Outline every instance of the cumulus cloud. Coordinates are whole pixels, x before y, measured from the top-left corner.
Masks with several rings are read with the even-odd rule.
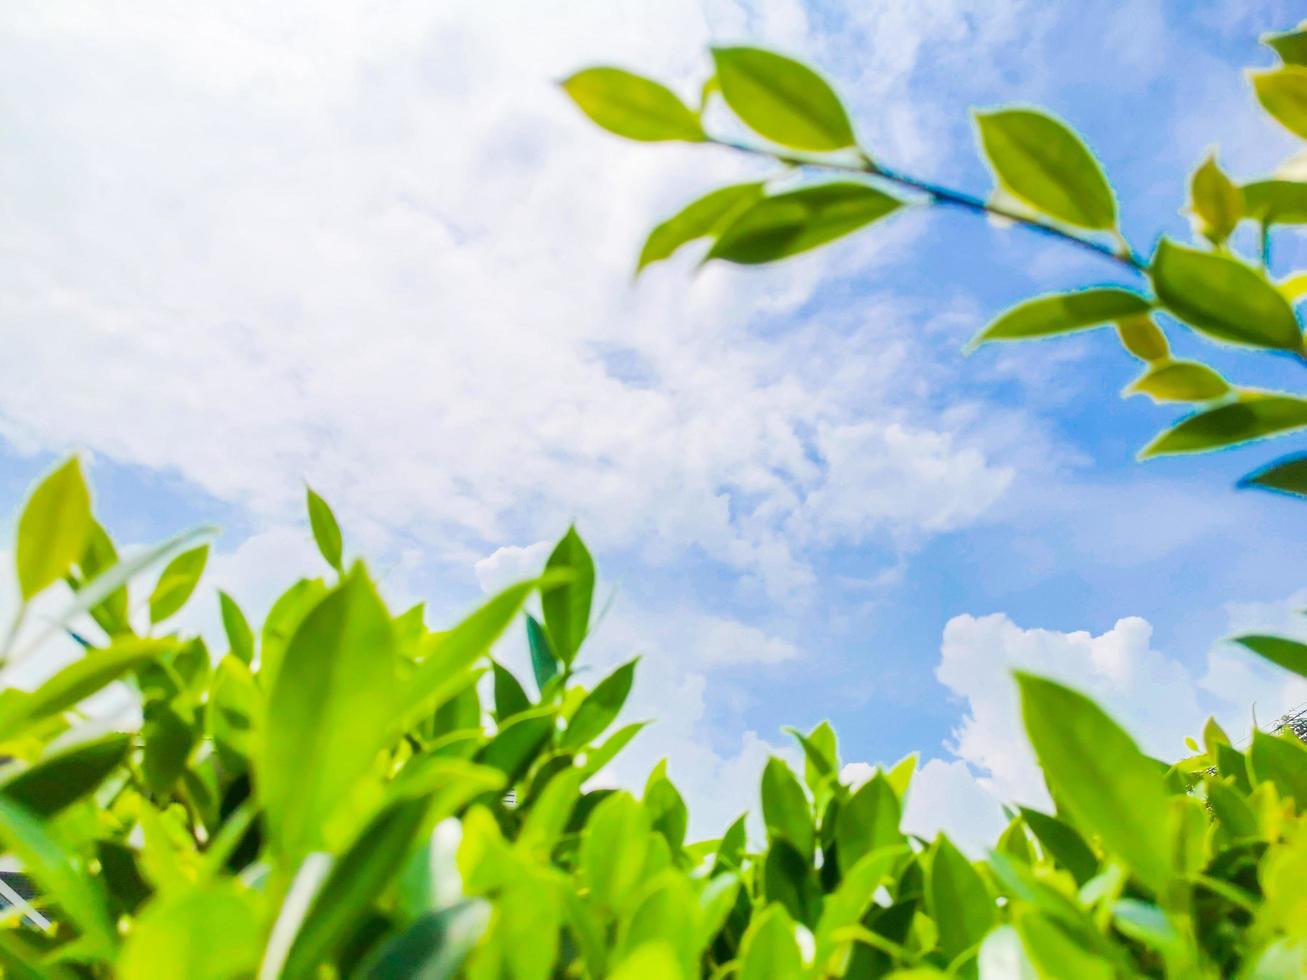
[[[1123,618],[1102,634],[1022,628],[1004,614],[955,616],[945,627],[936,676],[965,710],[948,746],[953,758],[929,760],[914,779],[905,824],[917,830],[944,829],[978,849],[1002,822],[999,800],[1046,807],[1051,803],[1022,726],[1012,670],[1019,669],[1054,678],[1091,696],[1134,736],[1145,751],[1165,760],[1185,755],[1184,738],[1198,735],[1206,718],[1213,715],[1237,741],[1247,736],[1254,712],[1262,727],[1307,702],[1307,682],[1223,640],[1211,648],[1200,673],[1152,645],[1152,625],[1138,617]],[[1227,609],[1231,635],[1258,630],[1307,637],[1307,624],[1299,614],[1306,591],[1275,602],[1231,604]]]
[[[704,75],[708,39],[743,36],[820,57],[828,40],[796,3],[583,3],[561,10],[511,3],[394,4],[381,9],[344,0],[326,5],[229,4],[184,15],[158,2],[111,14],[93,4],[19,4],[0,31],[5,78],[29,93],[9,130],[3,174],[9,191],[1,282],[10,347],[0,370],[0,434],[26,451],[84,444],[117,460],[171,472],[251,511],[260,526],[287,521],[306,475],[364,539],[393,547],[416,541],[434,561],[456,566],[502,542],[545,537],[575,518],[608,547],[655,557],[694,548],[784,596],[813,583],[809,547],[883,528],[924,535],[975,520],[1008,479],[979,438],[892,382],[907,362],[924,371],[910,326],[890,298],[867,297],[852,320],[813,304],[828,279],[883,268],[920,226],[903,220],[821,256],[758,275],[713,268],[690,280],[684,267],[655,271],[631,287],[631,262],[650,223],[710,183],[757,172],[752,162],[684,147],[634,148],[594,130],[562,97],[553,81],[582,64],[609,59],[678,81]],[[907,85],[930,25],[898,18],[867,39],[869,52],[896,52],[877,85]],[[915,122],[904,119],[877,139],[890,150],[913,145]],[[940,489],[943,476],[971,480],[972,494]],[[949,37],[969,29],[954,12]]]

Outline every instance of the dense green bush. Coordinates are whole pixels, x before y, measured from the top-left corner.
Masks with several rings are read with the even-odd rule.
[[[219,593],[225,651],[168,628],[196,592],[208,554],[202,530],[121,559],[94,511],[78,460],[71,458],[39,483],[17,521],[18,614],[2,652],[6,666],[47,656],[51,638],[70,632],[86,649],[33,690],[0,691],[0,843],[36,884],[35,908],[12,908],[0,936],[5,976],[242,977],[744,977],[1303,977],[1307,968],[1307,749],[1289,733],[1232,738],[1209,722],[1190,759],[1156,761],[1086,696],[1035,675],[1016,676],[1025,726],[1056,806],[1053,814],[1019,807],[985,859],[973,862],[943,835],[926,842],[899,829],[913,762],[878,770],[860,786],[844,785],[835,734],[828,724],[794,735],[805,759],[802,774],[772,758],[760,780],[763,839],[749,839],[743,816],[712,841],[687,841],[687,807],[662,766],[637,794],[593,787],[593,779],[642,727],[615,727],[637,671],[633,660],[587,688],[575,670],[590,625],[595,566],[575,530],[558,542],[541,577],[508,588],[444,632],[427,628],[422,608],[388,611],[362,563],[345,563],[341,532],[325,501],[308,492],[309,523],[331,575],[292,583],[256,630],[232,597]],[[711,237],[710,257],[765,262],[829,241],[900,206],[876,184],[915,186],[930,200],[998,212],[1148,273],[1154,294],[1098,289],[1033,302],[997,320],[980,341],[1046,334],[1112,321],[1129,349],[1150,364],[1141,387],[1154,396],[1213,403],[1154,442],[1154,452],[1207,449],[1304,424],[1302,399],[1234,388],[1201,365],[1172,361],[1152,314],[1157,306],[1215,339],[1302,354],[1302,336],[1292,304],[1304,279],[1275,284],[1223,244],[1244,214],[1268,225],[1307,218],[1303,186],[1283,179],[1238,187],[1206,163],[1195,177],[1193,210],[1211,251],[1165,243],[1147,264],[1117,239],[1112,191],[1079,141],[1051,118],[1027,110],[981,116],[982,143],[1013,203],[984,202],[893,174],[859,150],[836,96],[808,69],[763,51],[717,50],[714,90],[760,135],[808,155],[776,154],[786,164],[847,167],[858,179],[773,193],[759,183],[716,192],[655,230],[640,263],[664,257],[690,238]],[[610,68],[574,76],[567,89],[598,122],[634,138],[707,140],[699,116],[663,87]],[[1272,39],[1289,66],[1256,78],[1262,102],[1301,136],[1307,132],[1307,34]],[[139,724],[106,732],[87,699],[124,684],[140,705]],[[492,644],[508,629],[526,629],[534,676],[525,683],[491,658]],[[1307,646],[1280,637],[1242,637],[1249,650],[1307,677]],[[1302,460],[1262,473],[1259,482],[1302,493]],[[138,616],[128,591],[167,559]],[[68,603],[42,623],[26,623],[33,601]],[[537,593],[543,622],[522,614]]]

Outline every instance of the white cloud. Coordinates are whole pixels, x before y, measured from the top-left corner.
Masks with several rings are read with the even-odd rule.
[[[1253,707],[1262,727],[1307,701],[1307,682],[1223,641],[1210,649],[1201,676],[1152,645],[1152,626],[1138,617],[1123,618],[1104,634],[1021,628],[1003,614],[953,617],[945,627],[936,677],[963,704],[964,714],[952,733],[951,760],[933,759],[924,766],[914,781],[906,819],[909,826],[946,830],[977,847],[1002,823],[998,800],[1047,807],[1049,800],[1021,723],[1012,670],[1019,669],[1050,677],[1088,694],[1132,734],[1144,750],[1162,759],[1185,755],[1184,738],[1198,735],[1207,716],[1214,716],[1237,742],[1248,735]],[[1289,612],[1301,608],[1305,594],[1301,592],[1277,602],[1232,604],[1227,610],[1232,633],[1255,630],[1307,636],[1307,624]]]
[[[707,72],[703,48],[709,37],[747,35],[788,49],[819,54],[824,44],[797,3],[588,3],[557,9],[509,3],[398,4],[378,9],[344,1],[327,5],[231,4],[185,15],[157,2],[110,15],[94,4],[19,4],[0,31],[5,78],[31,94],[5,145],[6,213],[3,320],[13,341],[0,368],[0,433],[24,450],[83,444],[121,461],[179,473],[214,495],[250,508],[261,526],[287,521],[306,475],[365,541],[417,542],[434,561],[456,566],[504,541],[547,537],[575,518],[593,539],[655,558],[693,548],[787,596],[812,582],[811,555],[785,538],[787,525],[811,525],[818,546],[836,532],[861,537],[882,526],[924,534],[973,520],[1006,481],[980,439],[894,383],[922,348],[891,301],[869,298],[847,326],[805,307],[828,278],[877,269],[916,232],[910,218],[821,256],[757,274],[709,268],[692,281],[683,263],[630,286],[630,265],[645,229],[696,190],[750,171],[754,164],[699,148],[629,146],[594,129],[567,103],[552,81],[593,60],[615,60],[684,83]],[[915,50],[936,25],[900,19],[875,38],[876,51]],[[936,487],[942,474],[974,478],[980,490],[963,502]],[[916,55],[886,64],[880,85],[915,69]],[[849,505],[865,491],[880,503],[861,516]],[[749,332],[785,317],[783,337]]]

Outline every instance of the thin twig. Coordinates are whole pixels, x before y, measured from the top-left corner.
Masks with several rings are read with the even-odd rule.
[[[791,166],[817,168],[860,174],[878,178],[925,195],[935,204],[957,207],[974,213],[990,215],[1013,222],[1041,234],[1052,237],[1123,265],[1135,273],[1147,272],[1147,263],[1129,248],[1119,251],[1107,244],[1079,236],[1057,225],[969,194],[938,185],[894,170],[877,163],[864,153],[855,161],[781,153],[731,140],[710,137],[709,142],[751,155],[768,157]]]

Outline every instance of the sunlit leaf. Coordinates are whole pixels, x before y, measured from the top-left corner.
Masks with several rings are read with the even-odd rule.
[[[973,348],[985,342],[1001,340],[1020,340],[1068,333],[1147,313],[1152,305],[1148,299],[1128,290],[1113,288],[1093,288],[1079,291],[1049,295],[1027,301],[1006,311],[982,330],[967,346]]]
[[[1278,224],[1307,224],[1307,182],[1278,179],[1269,179],[1245,184],[1242,189],[1246,213],[1260,222]]]
[[[1223,172],[1212,153],[1195,171],[1190,181],[1190,209],[1195,219],[1199,233],[1215,244],[1219,244],[1225,241],[1242,219],[1244,210],[1243,194],[1240,188]]]
[[[1264,658],[1303,677],[1307,677],[1307,644],[1289,638],[1269,635],[1250,634],[1234,638],[1235,642],[1239,643]]]
[[[1158,402],[1200,402],[1222,397],[1230,392],[1230,386],[1220,374],[1200,362],[1167,360],[1155,364],[1125,390],[1125,394],[1145,394]]]
[[[343,548],[341,531],[333,512],[325,500],[318,495],[312,488],[306,486],[306,502],[313,536],[321,554],[330,566],[339,572],[343,572],[342,556]]]
[[[1150,274],[1159,299],[1167,311],[1206,335],[1228,343],[1250,346],[1297,350],[1302,347],[1302,333],[1289,301],[1262,273],[1229,256],[1187,248],[1165,239],[1157,247]]]
[[[166,975],[198,980],[227,980],[232,977],[249,975],[257,964],[263,933],[254,899],[241,891],[234,882],[224,882],[186,891],[150,904],[133,923],[129,939],[124,948],[118,974],[126,980],[155,980]]]
[[[938,930],[941,947],[949,960],[979,943],[998,918],[994,900],[980,875],[968,859],[942,834],[937,840],[927,879],[927,898]]]
[[[1291,732],[1281,736],[1273,736],[1254,729],[1251,747],[1248,756],[1251,772],[1255,779],[1273,782],[1282,798],[1293,798],[1300,810],[1307,809],[1307,749]]]
[[[63,577],[83,555],[93,526],[89,492],[84,480],[79,459],[74,455],[50,473],[37,485],[22,511],[18,522],[16,548],[17,575],[22,598],[29,599]]]
[[[639,803],[627,793],[618,791],[608,796],[597,806],[586,824],[580,847],[580,869],[583,877],[598,901],[611,907],[619,906],[628,899],[643,870],[650,840],[648,819]]]
[[[705,136],[697,116],[676,94],[657,82],[618,68],[596,67],[579,72],[562,82],[563,88],[587,116],[600,126],[620,136],[639,141],[662,141],[671,140],[702,141]]]
[[[1140,458],[1185,453],[1202,452],[1240,444],[1307,426],[1307,400],[1287,395],[1257,395],[1246,395],[1236,402],[1222,405],[1189,416],[1156,438],[1140,452]]]
[[[902,810],[900,798],[884,775],[879,773],[862,785],[840,808],[836,831],[840,867],[847,871],[871,851],[901,843],[903,839],[899,826]]]
[[[546,564],[546,572],[555,571],[566,573],[565,580],[558,584],[542,588],[541,602],[550,649],[564,664],[570,664],[575,657],[589,629],[595,574],[593,559],[575,528],[571,527],[555,547]]]
[[[635,658],[615,670],[591,690],[577,708],[559,742],[561,748],[575,750],[587,745],[605,730],[614,721],[625,702],[631,688],[639,658]]]
[[[161,622],[179,611],[194,592],[206,565],[209,551],[208,544],[178,554],[165,568],[149,598],[150,621],[154,624]]]
[[[515,715],[530,708],[531,703],[520,683],[510,671],[497,662],[492,665],[494,680],[494,696],[496,720],[501,725]]]
[[[1098,162],[1078,136],[1061,121],[1046,113],[1030,109],[1001,109],[976,113],[981,145],[1001,187],[1038,211],[1065,223],[1094,230],[1112,230],[1116,225],[1116,203],[1111,187]]]
[[[782,759],[771,757],[764,768],[761,781],[761,798],[763,818],[770,838],[787,840],[807,861],[812,856],[814,845],[814,826],[810,803],[798,779]]]
[[[1167,819],[1168,806],[1160,772],[1128,735],[1089,698],[1058,683],[1018,671],[1017,676],[1026,731],[1054,796],[1081,826],[1098,835],[1106,849],[1125,860],[1129,867],[1148,887],[1160,892],[1169,878]]]
[[[1126,316],[1116,322],[1116,328],[1122,345],[1134,356],[1146,362],[1156,361],[1169,356],[1169,347],[1166,337],[1150,315]]]
[[[1078,884],[1082,885],[1093,877],[1098,871],[1099,863],[1095,854],[1077,830],[1057,817],[1023,807],[1019,811],[1023,820],[1035,836],[1044,852],[1059,866],[1070,872]]]
[[[718,234],[744,209],[762,197],[765,185],[760,181],[719,188],[698,199],[655,227],[648,236],[639,258],[637,273],[654,262],[668,258],[682,246],[697,239]]]
[[[783,146],[812,151],[831,151],[851,147],[855,141],[848,117],[837,95],[821,77],[801,63],[769,51],[746,47],[719,47],[712,50],[720,91],[729,106],[743,122],[760,135]]]
[[[1266,111],[1286,128],[1301,138],[1307,139],[1307,68],[1300,65],[1288,65],[1277,70],[1249,73],[1258,100]]]
[[[742,212],[724,229],[708,253],[707,259],[720,259],[741,264],[762,264],[795,255],[842,237],[890,214],[903,205],[901,201],[869,185],[855,182],[835,182],[805,187],[760,199]]]
[[[773,903],[754,915],[741,943],[740,954],[739,980],[785,980],[803,976],[803,959],[795,934],[794,925],[783,906]]]
[[[1024,910],[1015,917],[1015,926],[1027,954],[1038,969],[1040,976],[1064,976],[1087,980],[1111,980],[1117,975],[1112,966],[1085,946],[1080,940],[1054,918],[1032,910]]]

